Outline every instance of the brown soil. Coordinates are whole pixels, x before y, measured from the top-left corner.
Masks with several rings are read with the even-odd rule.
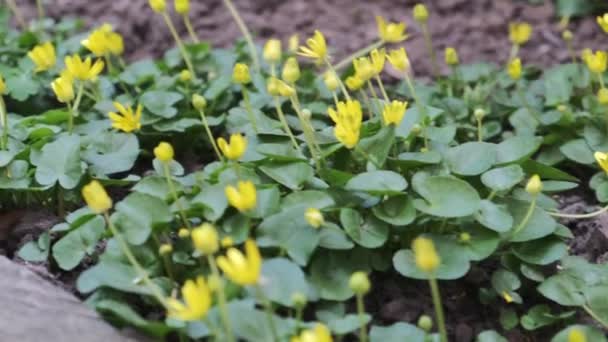
[[[233,0],[245,21],[260,41],[270,37],[278,37],[285,41],[291,34],[298,33],[302,39],[318,28],[325,33],[336,58],[342,57],[374,41],[377,37],[374,15],[381,15],[391,20],[407,22],[410,38],[405,44],[417,74],[429,74],[430,66],[421,32],[412,17],[411,8],[416,1],[372,0]],[[462,62],[487,61],[503,64],[507,58],[510,50],[507,32],[508,22],[522,20],[530,22],[534,27],[533,39],[521,49],[524,62],[542,65],[549,65],[569,60],[568,54],[555,17],[553,1],[546,0],[544,5],[534,6],[525,1],[497,0],[431,0],[426,2],[431,13],[430,24],[435,46],[440,52],[447,46],[455,46],[459,51]],[[155,14],[149,7],[146,0],[116,0],[94,1],[72,0],[47,0],[47,10],[49,15],[56,18],[63,16],[78,16],[91,26],[105,22],[112,23],[126,38],[127,53],[132,60],[147,56],[157,56],[174,44],[172,39],[160,16]],[[200,37],[216,46],[231,46],[241,35],[221,0],[192,1],[190,18]],[[585,47],[598,47],[606,39],[592,17],[573,21],[570,28],[575,34],[574,47],[578,49]],[[26,0],[22,5],[26,18],[36,17],[35,0]],[[173,16],[183,37],[187,36],[179,17]]]

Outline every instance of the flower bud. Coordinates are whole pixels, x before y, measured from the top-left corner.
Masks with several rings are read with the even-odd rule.
[[[332,92],[336,90],[339,86],[340,81],[334,71],[329,71],[324,74],[324,75],[323,79],[326,86]]]
[[[194,94],[192,97],[192,104],[194,108],[200,111],[205,109],[207,104],[205,97],[198,94]]]
[[[312,114],[310,110],[306,108],[301,110],[302,114],[302,115],[305,120],[310,120],[312,116]]]
[[[279,80],[275,77],[270,77],[267,81],[267,92],[272,96],[280,96],[280,92],[279,87],[280,87]]]
[[[361,271],[357,271],[352,274],[349,281],[349,287],[355,294],[360,295],[364,295],[370,291],[371,285],[368,277],[366,273]]]
[[[307,299],[306,295],[300,292],[296,292],[292,294],[291,299],[292,302],[295,308],[302,310],[307,304]]]
[[[192,80],[192,75],[190,71],[188,70],[182,70],[180,73],[179,77],[181,82],[188,82]]]
[[[208,278],[208,285],[211,292],[216,292],[223,286],[221,278],[215,275],[211,274]]]
[[[433,326],[433,322],[430,316],[426,315],[421,315],[418,320],[417,322],[417,326],[421,329],[428,333],[429,332],[430,332]]]
[[[413,241],[412,248],[415,258],[415,262],[418,268],[424,272],[429,273],[433,272],[439,267],[441,262],[440,257],[437,253],[433,241],[430,239],[422,237],[418,237]]]
[[[106,212],[112,207],[112,199],[108,195],[104,188],[97,180],[93,180],[82,188],[82,195],[89,208],[95,213],[98,214]]]
[[[470,242],[471,238],[471,235],[467,232],[461,232],[459,236],[459,242],[463,243],[467,243]]]
[[[185,15],[188,14],[190,7],[189,0],[175,0],[174,3],[174,7],[176,12],[181,15]]]
[[[561,112],[562,113],[567,112],[568,110],[568,106],[563,104],[561,104],[557,106],[557,111]]]
[[[457,51],[452,47],[447,47],[445,50],[445,63],[450,66],[454,66],[459,64],[459,59]]]
[[[178,232],[178,236],[183,239],[190,237],[190,231],[186,228],[181,228]]]
[[[486,113],[484,109],[480,108],[476,108],[474,112],[474,116],[477,121],[479,121],[483,119],[485,117]]]
[[[233,246],[234,245],[234,241],[232,237],[230,236],[226,236],[221,239],[221,244],[222,248],[228,248]]]
[[[159,254],[162,256],[164,256],[172,253],[173,249],[172,245],[167,243],[163,244],[159,247]]]
[[[166,8],[166,1],[164,0],[149,0],[149,4],[150,6],[155,12],[160,13],[165,12]]]
[[[531,177],[527,183],[526,187],[526,191],[531,195],[535,196],[541,192],[543,187],[542,181],[541,180],[538,174],[536,174]]]
[[[586,335],[583,330],[582,330],[578,328],[571,328],[568,334],[568,338],[567,341],[570,342],[586,342],[588,341]]]
[[[318,209],[314,208],[308,208],[305,213],[305,218],[309,225],[310,225],[315,228],[319,228],[320,227],[324,224],[324,219],[323,215]]]
[[[251,82],[251,78],[248,66],[246,64],[240,63],[236,63],[233,70],[233,74],[232,78],[235,83],[244,85],[249,83]]]
[[[516,80],[520,79],[521,78],[522,70],[521,62],[520,58],[516,58],[512,60],[508,64],[507,68],[507,72],[511,79]]]
[[[608,88],[601,88],[598,92],[597,96],[598,98],[598,102],[603,105],[607,105],[608,103]]]
[[[422,127],[418,124],[414,124],[411,130],[412,134],[416,135],[416,136],[420,134],[422,130]]]
[[[300,70],[298,62],[296,58],[294,57],[290,57],[286,61],[282,71],[282,77],[284,81],[290,84],[292,84],[296,82],[300,77]]]
[[[282,53],[281,48],[281,41],[277,39],[269,39],[266,43],[263,49],[263,57],[265,61],[271,64],[274,64],[280,61]]]
[[[299,38],[298,34],[294,34],[289,38],[288,45],[289,51],[293,53],[296,53],[299,48]]]
[[[573,38],[573,33],[569,30],[565,30],[562,32],[562,36],[563,40],[567,41],[571,41]]]
[[[194,246],[198,251],[204,255],[210,255],[215,253],[219,248],[218,234],[214,226],[208,223],[205,223],[200,226],[196,228],[191,232],[191,236],[193,241]]]
[[[170,162],[174,157],[174,152],[173,148],[170,143],[164,142],[160,142],[157,147],[154,148],[154,154],[157,159],[162,162]]]
[[[428,11],[425,5],[421,3],[415,5],[413,11],[414,19],[419,22],[422,23],[426,22],[428,19],[428,15],[429,17]]]
[[[503,291],[502,294],[502,296],[506,303],[512,303],[514,301],[512,296],[506,291]]]

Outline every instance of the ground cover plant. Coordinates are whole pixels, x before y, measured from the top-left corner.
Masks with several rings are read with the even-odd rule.
[[[461,64],[456,46],[436,52],[427,26],[433,15],[421,4],[414,8],[415,24],[421,27],[435,74],[431,83],[416,80],[407,53],[408,25],[376,18],[379,39],[342,61],[333,60],[331,45],[320,30],[302,40],[295,34],[287,43],[274,39],[257,48],[231,1],[225,1],[245,37],[231,49],[217,49],[199,40],[191,29],[187,40],[178,36],[168,11],[176,11],[188,25],[189,1],[151,0],[149,14],[161,16],[177,43],[158,60],[123,61],[123,37],[107,24],[84,33],[77,20],[51,24],[43,19],[22,32],[8,28],[7,9],[2,14],[4,51],[0,56],[0,125],[0,202],[3,209],[35,204],[53,207],[66,220],[19,249],[18,256],[34,263],[48,260],[61,270],[79,272],[76,288],[89,304],[117,326],[132,326],[153,338],[172,340],[328,341],[337,340],[449,341],[458,336],[443,309],[454,299],[441,291],[444,286],[464,281],[474,273],[483,275],[473,282],[476,306],[495,313],[473,337],[478,341],[505,341],[510,330],[519,329],[532,339],[559,341],[604,341],[608,320],[608,268],[569,253],[568,241],[574,236],[561,219],[584,219],[603,214],[608,207],[581,213],[561,213],[558,196],[579,187],[594,194],[598,203],[608,202],[608,91],[604,84],[608,55],[594,46],[579,52],[570,47],[574,37],[564,20],[563,35],[573,62],[541,70],[518,56],[535,29],[522,21],[505,28],[512,45],[507,65]],[[388,280],[398,276],[398,285],[425,284],[432,303],[410,322],[383,322],[366,308]],[[599,16],[598,27],[608,33],[608,16]],[[446,76],[438,73],[440,62],[452,69]]]

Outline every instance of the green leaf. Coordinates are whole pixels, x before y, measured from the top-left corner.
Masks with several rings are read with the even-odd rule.
[[[523,242],[542,238],[554,232],[557,226],[555,220],[544,210],[538,206],[536,206],[527,223],[518,233],[510,238],[510,241],[515,242]],[[514,227],[517,227],[523,220],[527,213],[530,206],[530,203],[523,201],[513,200],[508,203],[509,210],[514,218]]]
[[[492,286],[496,293],[501,294],[504,292],[511,292],[516,290],[520,288],[521,282],[519,278],[515,273],[503,269],[499,269],[492,274],[491,281]]]
[[[166,202],[156,197],[136,192],[129,195],[115,206],[116,211],[112,218],[119,229],[123,231],[127,240],[134,245],[141,245],[146,241],[154,229],[158,229],[166,225],[172,221],[173,217]]]
[[[515,244],[512,246],[512,250],[515,255],[522,260],[528,263],[538,265],[548,265],[560,259],[568,253],[568,246],[559,239],[552,237],[536,240],[532,243],[527,243]]]
[[[509,342],[508,340],[495,331],[493,330],[487,330],[482,332],[477,336],[475,342]]]
[[[551,342],[569,342],[573,341],[569,338],[571,330],[575,329],[581,331],[586,336],[586,341],[591,342],[606,342],[607,340],[605,334],[600,330],[594,327],[582,325],[578,325],[569,326],[561,331],[551,339]]]
[[[6,87],[9,91],[10,96],[14,99],[18,101],[23,101],[27,100],[31,96],[37,94],[40,86],[38,82],[34,81],[34,77],[28,72],[18,72],[18,73],[11,75],[6,76]]]
[[[466,228],[465,232],[469,233],[471,239],[467,242],[462,242],[461,244],[464,249],[466,254],[471,261],[479,261],[488,257],[498,249],[500,241],[500,235],[492,231],[474,226]]]
[[[519,165],[510,165],[504,167],[493,169],[486,172],[482,175],[481,180],[483,184],[494,191],[505,191],[510,189],[514,186],[522,181],[525,175],[522,169]]]
[[[52,254],[61,269],[69,271],[77,267],[85,256],[94,252],[98,242],[102,236],[105,230],[105,221],[102,216],[97,215],[71,231],[54,244],[52,248]]]
[[[407,181],[402,176],[395,172],[382,170],[361,173],[350,179],[345,185],[345,189],[352,191],[358,191],[367,192],[374,195],[385,195],[398,194],[407,188]]]
[[[259,167],[260,170],[269,177],[281,184],[292,190],[297,190],[301,189],[304,183],[311,181],[314,175],[314,170],[310,165],[304,162],[274,162],[272,163],[267,163]]]
[[[77,186],[84,171],[81,164],[80,155],[80,139],[75,135],[63,135],[53,142],[47,144],[42,148],[40,157],[35,164],[37,166],[35,176],[36,181],[44,186],[52,186],[57,182],[65,189],[72,189]]]
[[[496,164],[504,164],[520,162],[529,157],[538,150],[543,138],[531,136],[514,136],[504,140],[496,146],[497,155]]]
[[[161,338],[168,334],[172,329],[160,321],[155,321],[147,320],[142,317],[128,305],[120,301],[108,299],[104,299],[95,303],[95,309],[106,316],[110,316],[121,321],[122,322],[131,325],[152,336]]]
[[[120,80],[130,85],[142,84],[142,83],[156,78],[161,75],[161,72],[156,65],[152,60],[141,60],[128,65],[125,69],[119,76]]]
[[[309,286],[304,273],[298,265],[285,258],[274,258],[263,261],[262,270],[262,275],[264,282],[261,287],[266,297],[272,301],[287,307],[293,307],[292,295],[296,293],[300,293],[306,296],[309,301],[315,300],[314,294]]]
[[[543,179],[548,179],[578,182],[579,180],[575,177],[559,169],[537,162],[533,160],[528,160],[521,164],[521,165],[524,170],[527,174],[537,174]]]
[[[195,196],[190,202],[194,205],[201,205],[203,208],[203,216],[208,220],[214,222],[221,218],[228,206],[228,202],[225,193],[224,186],[220,184],[214,185],[204,185],[200,193]]]
[[[451,239],[441,236],[433,236],[432,238],[440,258],[441,262],[434,275],[437,279],[447,280],[451,280],[460,278],[466,274],[470,268],[469,259],[463,246]],[[416,265],[413,251],[409,249],[403,249],[396,252],[393,257],[393,265],[400,274],[406,277],[416,279],[428,279],[428,274],[418,269]]]
[[[495,145],[493,144],[481,142],[469,142],[450,148],[445,153],[447,165],[453,173],[465,176],[471,176],[478,175],[486,171],[494,164],[496,157]]]
[[[425,152],[407,152],[399,154],[398,159],[393,160],[401,166],[410,168],[427,165],[437,164],[441,162],[441,154],[435,151],[429,151]]]
[[[389,226],[385,223],[372,216],[368,216],[364,219],[358,211],[350,208],[344,208],[340,210],[340,221],[348,235],[358,244],[367,248],[376,248],[381,246],[387,241],[389,230]]]
[[[21,247],[17,253],[18,256],[22,259],[29,262],[42,262],[47,260],[48,258],[50,247],[50,238],[48,232],[44,232],[36,241],[30,241]]]
[[[540,328],[546,326],[553,324],[560,319],[551,314],[551,310],[549,306],[545,304],[541,304],[534,306],[524,315],[520,318],[520,322],[523,328],[527,330],[535,330]]]
[[[162,200],[166,200],[170,197],[169,187],[166,178],[161,176],[148,176],[143,179],[135,185],[132,189],[133,191],[145,194],[156,197]]]
[[[544,73],[545,106],[556,106],[565,103],[569,103],[569,101],[573,91],[573,85],[569,78],[571,73],[571,69],[569,65],[560,65],[547,70]]]
[[[441,217],[462,217],[472,215],[480,209],[481,201],[478,194],[474,188],[465,181],[453,177],[443,176],[430,176],[426,177],[417,177],[422,179],[417,181],[413,180],[413,187],[416,192],[425,199],[414,199],[414,205],[416,209],[428,214]]]
[[[178,102],[183,99],[183,95],[179,93],[166,91],[152,90],[154,91],[148,91],[143,94],[140,99],[141,104],[149,111],[154,114],[161,117],[166,118],[171,118],[177,115],[178,112],[174,105]]]
[[[365,151],[369,156],[375,160],[378,164],[383,165],[387,158],[391,148],[395,139],[395,128],[393,125],[389,125],[382,128],[373,136],[361,139],[359,143],[358,142],[358,147]]]
[[[569,159],[581,164],[591,164],[595,163],[595,159],[593,155],[593,152],[587,143],[584,139],[575,139],[567,142],[560,147],[560,151]]]
[[[504,233],[511,229],[513,225],[513,218],[505,206],[498,205],[488,200],[482,200],[481,203],[479,212],[475,214],[475,219],[484,226],[497,232]]]
[[[104,175],[127,171],[131,170],[139,154],[139,143],[137,138],[134,134],[129,134],[110,132],[96,136],[88,147],[83,153],[83,159],[89,163],[91,171],[98,175]]]
[[[334,224],[330,222],[326,222],[320,230],[319,238],[319,246],[328,249],[341,250],[345,250],[352,249],[355,245],[347,236],[345,232],[341,228]]]
[[[327,325],[331,331],[335,334],[340,335],[344,335],[352,332],[358,329],[363,325],[367,325],[371,320],[371,316],[368,314],[363,314],[361,317],[357,314],[349,314],[341,317],[327,321]]]
[[[514,328],[518,325],[519,321],[519,319],[515,309],[511,308],[507,308],[501,310],[499,319],[500,323],[504,330],[510,330]]]
[[[408,323],[399,322],[386,327],[372,326],[370,333],[370,342],[401,342],[405,341],[412,342],[424,342],[426,341],[425,337],[426,335],[424,331],[416,326]]]
[[[335,201],[330,195],[323,191],[315,190],[306,190],[293,192],[284,197],[281,203],[281,209],[285,210],[297,207],[324,209],[335,205]]]
[[[405,195],[398,195],[390,198],[373,207],[372,210],[374,214],[378,219],[395,226],[404,226],[413,222],[416,216],[416,212],[410,197]]]
[[[353,293],[348,284],[352,273],[356,271],[369,271],[369,263],[365,260],[366,256],[362,254],[360,249],[355,249],[351,251],[321,251],[315,254],[310,267],[309,280],[316,289],[320,298],[327,300],[342,301],[352,297]]]

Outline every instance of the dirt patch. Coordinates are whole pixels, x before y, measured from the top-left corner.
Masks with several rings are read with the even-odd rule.
[[[303,39],[315,29],[321,29],[327,36],[335,58],[343,57],[377,39],[375,15],[381,15],[391,20],[407,21],[410,38],[405,44],[417,74],[430,74],[430,65],[422,36],[411,15],[411,8],[416,2],[387,0],[366,1],[360,0],[292,0],[288,1],[270,0],[233,0],[245,20],[260,42],[268,37],[277,37],[285,40],[291,35],[298,32]],[[520,50],[525,63],[531,63],[545,66],[567,61],[569,57],[565,45],[561,39],[552,0],[540,6],[530,5],[527,1],[487,0],[438,0],[426,1],[431,13],[430,24],[435,46],[440,52],[447,46],[455,46],[459,51],[462,62],[487,61],[503,64],[508,56],[510,46],[507,35],[508,22],[523,20],[530,22],[534,27],[533,39]],[[107,0],[103,1],[55,0],[46,7],[51,17],[74,16],[84,19],[88,26],[106,22],[112,23],[126,38],[126,48],[130,59],[137,59],[147,56],[158,56],[174,43],[160,16],[155,14],[149,7],[146,0]],[[192,1],[191,20],[201,39],[211,42],[215,46],[231,46],[241,35],[221,0]],[[574,46],[577,50],[586,47],[599,47],[605,37],[592,17],[573,21],[570,28],[575,35]],[[36,14],[35,0],[27,0],[22,5],[26,18],[34,18]],[[183,37],[187,37],[186,31],[178,17],[173,15]]]

